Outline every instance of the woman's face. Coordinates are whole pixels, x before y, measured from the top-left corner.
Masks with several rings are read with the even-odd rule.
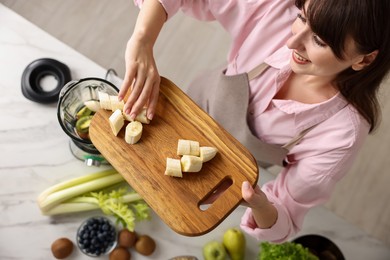
[[[306,18],[306,10],[310,1],[307,1],[303,10],[298,14],[296,19],[292,26],[292,32],[293,36],[287,41],[287,47],[293,50],[290,62],[292,70],[296,73],[323,77],[327,77],[330,81],[335,78],[337,74],[357,63],[361,62],[364,56],[357,53],[354,41],[350,37],[347,41],[343,61],[337,58],[330,47],[311,30],[309,22]]]

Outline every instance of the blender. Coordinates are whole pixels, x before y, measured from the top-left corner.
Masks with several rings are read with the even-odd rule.
[[[70,149],[72,153],[76,158],[85,162],[89,166],[99,166],[102,164],[109,164],[94,146],[88,137],[80,135],[76,128],[77,117],[78,113],[85,107],[85,101],[98,101],[98,92],[104,92],[110,95],[118,95],[119,89],[110,82],[106,80],[98,78],[85,78],[78,81],[70,81],[60,91],[57,109],[57,118],[63,130],[71,139],[69,142]]]

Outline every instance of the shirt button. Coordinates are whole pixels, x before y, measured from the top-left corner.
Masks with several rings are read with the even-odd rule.
[[[253,116],[254,115],[254,111],[252,110],[248,113]]]

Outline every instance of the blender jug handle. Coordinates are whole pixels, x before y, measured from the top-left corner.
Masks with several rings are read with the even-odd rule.
[[[72,80],[74,81],[69,81],[68,83],[63,86],[59,94],[60,99],[62,96],[63,98],[63,96],[68,89],[69,89],[79,81],[75,80]]]

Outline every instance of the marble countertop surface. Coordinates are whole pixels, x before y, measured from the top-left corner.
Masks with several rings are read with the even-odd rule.
[[[42,216],[36,202],[37,195],[46,188],[60,181],[99,170],[95,167],[88,167],[82,162],[74,158],[69,149],[69,138],[61,129],[56,116],[56,104],[44,105],[30,101],[23,96],[21,90],[21,76],[27,65],[36,59],[45,58],[57,59],[70,67],[73,80],[88,77],[97,77],[104,78],[106,70],[51,36],[4,6],[0,4],[0,145],[0,260],[16,259],[31,260],[54,259],[50,251],[51,242],[60,237],[67,237],[75,241],[76,229],[85,218],[98,213],[85,213],[52,217]],[[354,226],[344,221],[324,208],[319,207],[314,209],[308,214],[301,234],[319,234],[328,237],[338,245],[347,259],[381,260],[390,259],[390,249],[379,241],[370,237]],[[135,229],[141,233],[148,234],[156,239],[157,249],[151,256],[145,257],[132,250],[132,259],[153,259],[166,260],[177,255],[192,255],[202,260],[202,246],[210,240],[222,240],[222,235],[227,228],[238,226],[245,208],[240,206],[215,229],[207,234],[199,237],[185,237],[174,232],[154,214],[151,221],[138,223]],[[247,237],[247,259],[256,259],[260,241]],[[265,182],[273,176],[260,168],[260,181]],[[69,259],[89,259],[75,249]]]

